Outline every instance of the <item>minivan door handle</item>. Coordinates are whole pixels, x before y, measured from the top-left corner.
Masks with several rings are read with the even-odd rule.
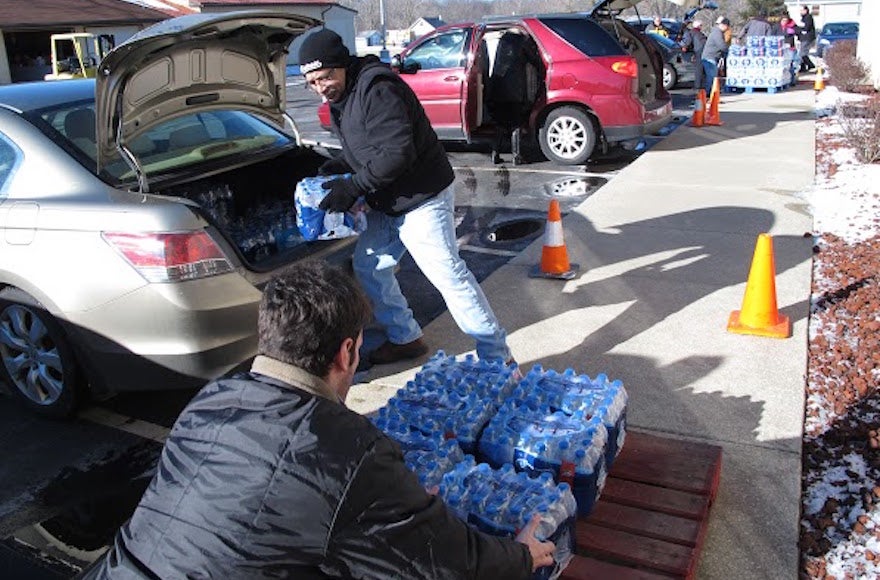
[[[444,81],[451,82],[459,81],[460,80],[458,76],[456,75],[451,75],[453,76],[448,76],[443,79]]]

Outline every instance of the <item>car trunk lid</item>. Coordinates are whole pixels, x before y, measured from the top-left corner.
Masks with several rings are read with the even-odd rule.
[[[590,11],[590,15],[604,13],[617,14],[642,2],[644,0],[598,0],[594,5]],[[702,0],[668,0],[677,5],[687,8],[693,8],[701,5]]]
[[[125,146],[151,127],[179,116],[214,109],[230,109],[250,112],[283,127],[286,102],[286,72],[287,48],[294,39],[320,22],[304,16],[255,10],[248,10],[217,14],[193,14],[161,22],[140,32],[113,50],[100,64],[96,82],[97,144],[98,170],[119,152],[138,175],[142,191],[148,188],[135,156]]]

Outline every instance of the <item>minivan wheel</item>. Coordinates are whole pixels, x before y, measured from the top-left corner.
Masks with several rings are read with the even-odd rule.
[[[74,355],[63,329],[38,301],[17,288],[5,288],[0,293],[0,379],[7,383],[10,391],[28,408],[42,415],[54,417],[65,417],[71,415],[75,409],[79,398],[78,387],[79,375]]]
[[[539,142],[542,152],[549,160],[562,164],[576,165],[585,163],[592,153],[596,142],[596,132],[589,116],[583,111],[574,107],[565,106],[554,110],[548,115],[539,133]]]
[[[667,63],[663,66],[663,85],[666,90],[670,90],[674,88],[677,83],[677,74],[673,66]]]

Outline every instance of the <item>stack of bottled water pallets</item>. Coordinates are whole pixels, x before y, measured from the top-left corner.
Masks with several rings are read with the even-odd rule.
[[[754,36],[745,38],[745,45],[731,45],[727,60],[727,69],[726,86],[743,90],[750,93],[756,89],[764,89],[772,93],[795,84],[797,77],[795,70],[795,51],[789,47],[782,36]]]
[[[557,545],[556,565],[539,571],[534,578],[545,579],[556,578],[574,554],[575,518],[588,514],[601,493],[607,470],[622,447],[625,438],[627,393],[622,384],[599,374],[594,380],[569,369],[562,373],[536,366],[524,377],[518,379],[514,368],[478,360],[471,355],[457,358],[438,351],[373,419],[377,426],[400,444],[407,464],[426,488],[434,488],[452,510],[469,525],[491,534],[512,537],[537,513],[541,516],[538,538],[553,540]]]

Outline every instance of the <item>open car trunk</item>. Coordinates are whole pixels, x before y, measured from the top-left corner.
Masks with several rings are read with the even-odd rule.
[[[238,168],[200,180],[166,188],[152,193],[187,199],[197,204],[199,213],[222,234],[230,247],[248,268],[260,272],[276,268],[325,248],[334,243],[330,241],[308,242],[302,238],[296,224],[294,193],[298,181],[305,177],[317,175],[317,167],[326,159],[308,148],[299,148],[262,162]]]
[[[663,59],[661,54],[645,40],[641,36],[639,32],[618,18],[608,17],[603,17],[598,19],[603,28],[615,37],[631,56],[636,59],[639,70],[638,83],[639,81],[638,96],[643,103],[650,103],[659,98],[667,98],[668,94],[662,83]]]

